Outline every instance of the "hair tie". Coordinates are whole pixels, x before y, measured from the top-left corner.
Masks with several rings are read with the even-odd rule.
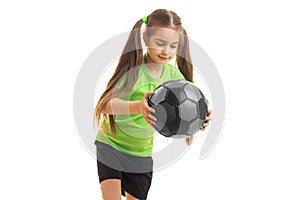
[[[148,17],[146,16],[145,15],[142,19],[143,23],[147,24],[148,20]]]

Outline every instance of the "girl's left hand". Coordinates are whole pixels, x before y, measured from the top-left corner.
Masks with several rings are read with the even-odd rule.
[[[212,110],[210,109],[207,110],[208,113],[206,118],[201,128],[199,129],[202,131],[204,131],[209,124],[209,120],[210,122],[212,120],[211,113],[212,115]],[[206,99],[207,106],[209,104],[208,100]]]
[[[199,129],[202,131],[204,131],[209,124],[209,120],[210,121],[212,120],[211,113],[212,115],[212,110],[210,109],[207,110],[208,113],[206,118],[201,128]],[[193,137],[195,136],[192,135],[190,136],[189,137],[185,139],[187,145],[191,145],[193,140]],[[206,103],[209,104],[208,100],[206,98]]]

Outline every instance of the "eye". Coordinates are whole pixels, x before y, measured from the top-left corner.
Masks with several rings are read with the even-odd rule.
[[[172,49],[176,49],[178,47],[174,45],[171,45],[171,46]]]
[[[157,43],[158,46],[164,46],[164,43]]]

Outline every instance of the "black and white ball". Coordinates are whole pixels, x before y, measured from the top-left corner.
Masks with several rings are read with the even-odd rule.
[[[184,80],[172,80],[164,83],[157,87],[154,92],[151,96],[148,101],[149,106],[155,109],[155,113],[151,113],[157,118],[154,128],[161,134],[167,137],[184,137],[192,135],[199,131],[203,124],[207,115],[207,104],[204,96],[200,89],[192,83]]]

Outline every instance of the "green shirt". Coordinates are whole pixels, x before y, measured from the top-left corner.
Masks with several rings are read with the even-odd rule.
[[[109,123],[106,119],[104,126],[106,126],[107,133],[105,134],[103,129],[100,129],[96,137],[96,140],[103,142],[112,146],[118,150],[132,155],[145,157],[147,156],[151,156],[152,152],[153,144],[153,136],[155,131],[146,121],[141,114],[130,114],[126,115],[116,115],[115,119],[116,131],[117,132],[116,136],[112,136],[109,127]],[[169,64],[165,64],[162,76],[159,78],[155,78],[151,77],[146,68],[144,64],[142,64],[140,69],[138,78],[133,88],[130,93],[121,99],[129,101],[142,100],[145,94],[150,91],[154,91],[159,85],[169,80],[185,79],[179,70],[179,69]],[[120,84],[115,87],[119,88]]]

